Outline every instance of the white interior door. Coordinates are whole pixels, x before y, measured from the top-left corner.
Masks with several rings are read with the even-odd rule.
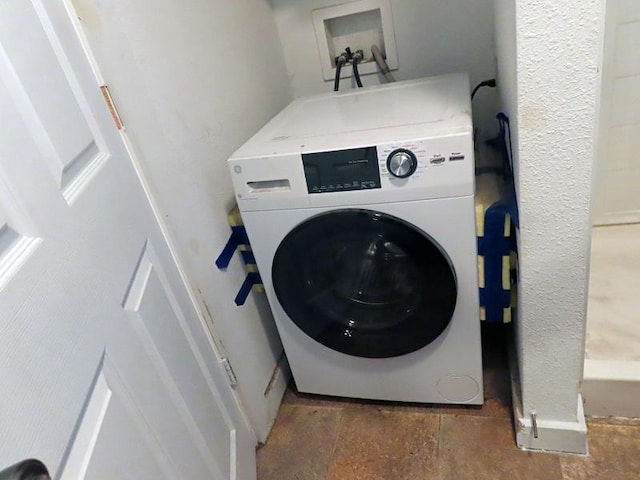
[[[64,0],[3,0],[0,7],[0,353],[0,470],[30,456],[44,461],[55,479],[136,479],[249,479],[255,477],[255,438],[246,425],[202,321],[196,309],[133,164],[109,114]]]
[[[640,222],[640,139],[640,57],[638,50],[640,43],[640,2],[636,0],[608,0],[607,5],[603,67],[600,131],[600,143],[593,204],[594,225]]]

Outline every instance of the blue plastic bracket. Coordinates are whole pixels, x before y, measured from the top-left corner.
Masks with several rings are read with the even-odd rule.
[[[216,268],[223,270],[228,267],[235,251],[240,244],[248,244],[248,239],[244,227],[240,226],[237,226],[232,228],[232,232],[225,246],[215,262]]]
[[[261,284],[262,282],[260,275],[256,272],[249,272],[246,277],[239,291],[234,300],[236,305],[239,306],[244,305],[252,288],[256,284]]]

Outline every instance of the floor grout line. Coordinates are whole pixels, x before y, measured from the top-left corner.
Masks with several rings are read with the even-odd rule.
[[[331,454],[329,456],[329,460],[326,473],[324,478],[327,480],[333,464],[335,452],[342,434],[344,425],[343,424],[344,408],[340,408],[339,421],[338,431],[331,450]]]
[[[436,456],[435,460],[436,464],[436,472],[438,480],[443,478],[442,468],[443,468],[441,460],[441,453],[443,429],[443,417],[444,413],[440,412],[439,417],[438,431],[438,435],[436,449]]]

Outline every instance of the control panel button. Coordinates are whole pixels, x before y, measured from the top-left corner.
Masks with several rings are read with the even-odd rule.
[[[412,175],[416,171],[417,165],[417,159],[414,153],[406,149],[396,149],[390,153],[387,159],[387,170],[394,176],[398,178],[406,178]]]

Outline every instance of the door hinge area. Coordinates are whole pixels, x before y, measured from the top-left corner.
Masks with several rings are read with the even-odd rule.
[[[111,95],[109,89],[107,85],[101,85],[100,88],[101,92],[109,110],[113,120],[118,130],[123,130],[124,126],[120,116],[115,106],[115,104]]]
[[[218,361],[223,367],[228,377],[230,385],[234,388],[237,384],[237,380],[236,376],[228,359],[229,358],[222,358]]]

